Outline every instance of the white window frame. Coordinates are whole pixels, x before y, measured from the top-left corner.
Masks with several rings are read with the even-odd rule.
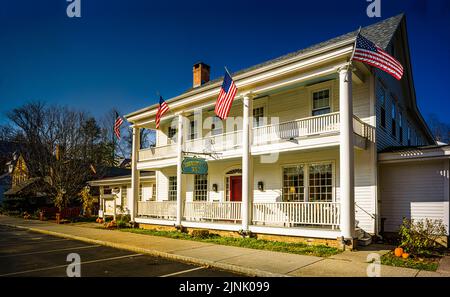
[[[311,101],[311,114],[312,116],[316,116],[325,115],[333,112],[332,105],[332,92],[330,87],[325,87],[327,88],[323,88],[314,90],[311,91],[310,103]],[[314,109],[314,94],[316,93],[325,92],[323,91],[328,91],[328,98],[329,102],[328,107],[323,107]],[[315,110],[316,111],[318,111],[323,110],[328,108],[330,112],[314,115]]]
[[[178,186],[177,181],[177,177],[176,175],[174,176],[169,176],[168,179],[168,200],[171,201],[176,201],[177,199],[177,190]],[[174,195],[176,196],[172,197],[174,193]],[[174,184],[173,182],[174,179]],[[174,185],[176,186],[173,186]]]
[[[176,127],[168,126],[167,131],[168,131],[167,134],[167,144],[171,144],[176,142],[177,127],[176,129]],[[174,134],[171,136],[170,137],[171,132],[172,130]]]
[[[193,180],[194,187],[193,194],[193,201],[208,201],[208,193],[209,195],[208,186],[209,182],[208,181],[208,175],[194,175]],[[197,183],[200,182],[196,179],[202,176],[202,180],[199,181],[203,183]],[[197,186],[201,186],[204,188],[198,189],[197,190]]]
[[[283,186],[283,167],[290,167],[302,165],[304,166],[304,185],[305,189],[304,194],[305,199],[304,202],[309,202],[309,195],[310,197],[309,188],[309,166],[314,165],[324,165],[331,164],[332,176],[332,201],[329,202],[337,202],[336,197],[336,164],[335,160],[322,160],[318,161],[312,161],[296,163],[286,163],[280,165],[281,173],[281,189]],[[284,194],[281,194],[282,199]]]

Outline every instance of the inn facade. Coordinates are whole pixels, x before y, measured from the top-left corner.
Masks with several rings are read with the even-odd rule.
[[[449,147],[437,145],[417,107],[409,51],[405,15],[399,15],[364,28],[361,33],[398,59],[405,68],[404,77],[399,81],[385,73],[361,63],[349,63],[357,32],[355,31],[232,74],[238,90],[227,121],[215,117],[214,107],[223,79],[210,80],[210,67],[202,62],[193,66],[193,85],[191,89],[167,101],[171,111],[162,117],[160,129],[155,128],[156,104],[126,115],[133,128],[132,171],[127,202],[132,220],[143,226],[172,226],[304,238],[337,242],[352,246],[358,241],[369,244],[371,236],[384,231],[396,231],[403,216],[417,218],[433,217],[449,223]],[[183,174],[183,161],[187,158],[205,159],[208,174]],[[147,171],[155,171],[152,195],[141,195],[140,174]],[[141,129],[156,130],[156,146],[145,148],[139,144]],[[432,158],[420,158],[430,153]]]

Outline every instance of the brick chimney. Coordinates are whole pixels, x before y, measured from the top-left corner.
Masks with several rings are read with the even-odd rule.
[[[193,65],[193,88],[198,87],[202,85],[210,80],[210,66],[202,62],[200,62]]]

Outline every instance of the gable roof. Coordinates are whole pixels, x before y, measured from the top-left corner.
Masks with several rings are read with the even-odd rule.
[[[368,26],[361,28],[361,33],[382,48],[386,49],[400,24],[404,18],[404,14],[403,13]],[[295,51],[279,57],[232,73],[232,76],[238,76],[268,66],[293,59],[324,47],[348,40],[356,38],[358,30],[353,31],[303,49]],[[219,77],[195,88],[191,88],[176,97],[166,100],[167,103],[177,101],[187,96],[191,91],[199,92],[211,86],[222,82],[223,77]],[[159,103],[157,103],[150,106],[131,113],[124,117],[127,118],[143,112],[151,110],[157,107]]]

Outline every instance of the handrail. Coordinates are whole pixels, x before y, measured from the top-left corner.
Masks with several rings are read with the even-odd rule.
[[[334,115],[338,115],[340,113],[338,112],[332,112],[334,113],[329,113],[321,115],[305,117],[305,118],[296,119],[282,122],[274,124],[269,124],[261,126],[255,127],[253,127],[254,131],[256,129],[259,129],[271,127],[273,126],[286,124],[294,122],[311,120],[312,119],[317,119],[325,117],[329,117]]]

